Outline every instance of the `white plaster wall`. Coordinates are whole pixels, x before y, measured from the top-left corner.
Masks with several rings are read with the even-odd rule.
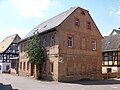
[[[119,71],[118,70],[117,67],[102,67],[102,73],[107,73],[107,68],[111,68],[113,70],[110,72],[114,73]]]
[[[112,73],[118,72],[118,68],[116,67],[112,67]]]
[[[11,63],[0,63],[1,67],[0,73],[1,72],[7,72],[6,67],[8,64],[11,69]]]
[[[102,73],[107,73],[107,67],[102,67]]]

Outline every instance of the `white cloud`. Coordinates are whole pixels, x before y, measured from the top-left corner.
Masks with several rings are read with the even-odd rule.
[[[114,14],[116,9],[112,7],[110,7],[110,12],[109,13],[111,17],[113,14]]]
[[[120,15],[120,6],[118,6],[118,11],[115,13],[118,15]]]
[[[49,10],[48,9],[58,3],[55,3],[58,1],[54,0],[11,0],[12,2],[19,11],[20,15],[28,17],[36,17],[40,18],[44,16],[45,11]]]
[[[0,37],[0,41],[2,41],[4,38],[14,34],[17,34],[22,38],[30,31],[24,28],[19,28],[13,27],[9,27],[4,30],[0,30],[0,35],[1,33]]]

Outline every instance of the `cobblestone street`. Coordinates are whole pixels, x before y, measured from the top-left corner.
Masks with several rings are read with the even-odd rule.
[[[0,74],[0,90],[11,90],[12,87],[15,90],[120,90],[120,80],[111,80],[95,81],[81,81],[74,83],[64,83],[52,81],[53,82],[47,81],[40,81],[27,77],[16,76],[7,74]]]

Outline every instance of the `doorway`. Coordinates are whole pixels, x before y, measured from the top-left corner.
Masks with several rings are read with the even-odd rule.
[[[34,64],[31,64],[31,76],[34,76]]]

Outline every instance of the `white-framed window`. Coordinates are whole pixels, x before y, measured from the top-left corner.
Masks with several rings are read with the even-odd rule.
[[[72,35],[68,35],[68,47],[71,48],[73,47],[73,36]]]
[[[93,40],[92,43],[92,50],[96,50],[96,40]]]

